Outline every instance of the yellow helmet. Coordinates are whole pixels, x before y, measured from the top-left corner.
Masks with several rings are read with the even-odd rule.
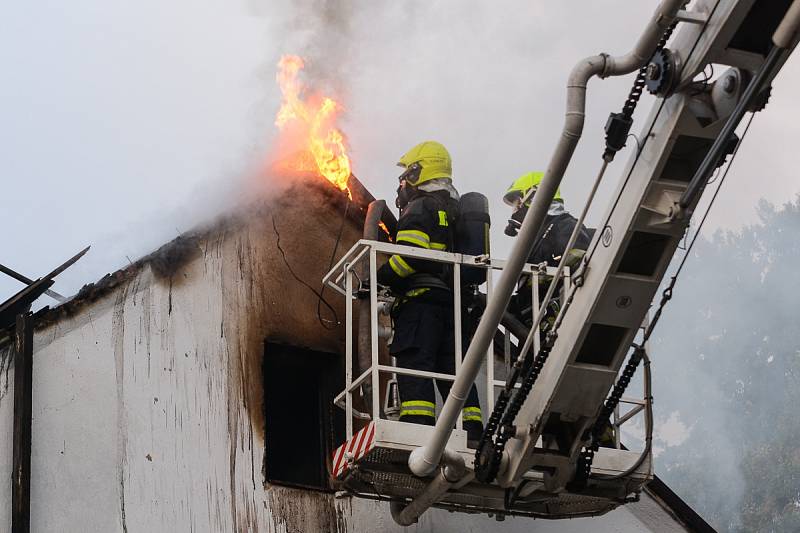
[[[530,172],[523,175],[513,182],[503,197],[504,202],[509,205],[513,206],[527,194],[529,190],[538,188],[544,176],[544,172]],[[558,201],[563,203],[563,199],[560,193],[560,188],[557,189],[553,200]]]
[[[415,146],[400,158],[398,165],[407,169],[403,176],[411,185],[416,186],[433,179],[444,178],[452,179],[452,164],[450,155],[443,145],[434,141],[425,141]]]

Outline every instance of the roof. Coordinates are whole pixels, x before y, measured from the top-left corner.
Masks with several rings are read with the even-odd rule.
[[[35,281],[22,278],[29,284],[13,296],[0,305],[0,330],[8,329],[15,322],[17,315],[26,313],[29,311],[31,304],[43,294],[47,292],[50,286],[54,283],[53,279],[83,256],[88,251],[89,247],[87,247],[69,259],[47,275]]]
[[[658,476],[654,476],[654,479],[644,488],[646,492],[666,509],[681,523],[690,531],[698,533],[716,533],[715,529],[682,499],[663,482]]]
[[[190,260],[200,241],[215,233],[243,224],[255,213],[268,209],[275,201],[283,201],[287,198],[300,198],[311,189],[323,195],[329,202],[343,210],[348,202],[347,195],[319,176],[308,174],[289,181],[286,190],[279,196],[262,197],[235,211],[221,216],[211,222],[184,233],[150,253],[122,268],[107,274],[95,282],[86,284],[72,297],[60,305],[42,308],[34,314],[35,328],[41,328],[76,314],[84,307],[107,295],[139,274],[144,267],[149,266],[157,277],[168,279],[183,265]],[[351,174],[348,185],[352,198],[347,209],[347,218],[363,226],[368,206],[375,198],[355,176]],[[0,327],[0,346],[7,344],[12,338],[11,328],[3,323]],[[394,231],[397,221],[390,212],[385,211],[382,220],[390,231]],[[50,285],[46,285],[42,291],[36,291],[35,297],[25,299],[28,305],[39,296]],[[20,292],[30,293],[33,285]]]

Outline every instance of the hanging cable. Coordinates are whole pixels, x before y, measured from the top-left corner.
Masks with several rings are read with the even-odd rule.
[[[341,240],[351,201],[348,197],[346,201],[345,207],[340,224],[336,240],[332,251],[327,270],[328,272],[332,268],[339,245]],[[323,283],[317,303],[317,318],[322,325],[324,319],[321,317],[321,308],[323,301],[323,297],[326,286]],[[334,311],[334,315],[336,318],[336,323],[338,326],[338,318]],[[323,325],[327,329],[333,329],[332,327],[328,328]]]
[[[287,268],[294,279],[309,289],[312,293],[318,297],[320,301],[324,304],[334,317],[334,321],[326,321],[335,324],[334,326],[329,326],[321,316],[317,316],[321,325],[326,329],[334,329],[335,325],[339,324],[338,316],[335,310],[330,303],[326,301],[321,293],[302,279],[296,274],[288,261],[286,254],[280,243],[280,234],[276,225],[274,215],[272,221],[273,228],[277,238],[276,245]]]

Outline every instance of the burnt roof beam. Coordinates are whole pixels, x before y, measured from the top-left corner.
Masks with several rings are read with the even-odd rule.
[[[4,273],[10,277],[27,285],[31,285],[35,283],[35,280],[29,278],[17,272],[10,268],[0,264],[0,273]],[[44,293],[61,303],[65,302],[67,298],[53,290],[47,289]]]

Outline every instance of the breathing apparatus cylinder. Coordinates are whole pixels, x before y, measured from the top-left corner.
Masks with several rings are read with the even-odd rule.
[[[456,227],[454,248],[456,252],[475,256],[490,254],[490,239],[489,234],[490,226],[489,203],[487,197],[477,192],[470,192],[460,196],[459,207],[459,215]],[[461,273],[462,285],[480,285],[486,281],[487,273],[486,269],[475,267],[463,267]]]

